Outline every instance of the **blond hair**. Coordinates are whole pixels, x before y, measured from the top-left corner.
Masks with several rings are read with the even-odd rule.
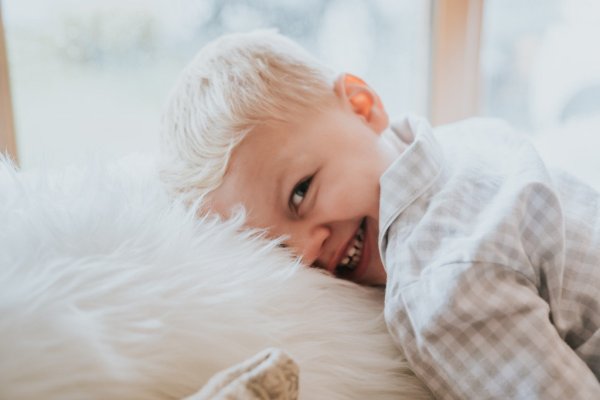
[[[185,69],[171,94],[163,118],[161,133],[161,178],[171,192],[181,196],[186,203],[201,203],[207,195],[221,184],[232,152],[248,133],[273,122],[289,122],[303,112],[322,108],[334,98],[333,91],[334,75],[297,44],[272,30],[226,35],[206,45]]]

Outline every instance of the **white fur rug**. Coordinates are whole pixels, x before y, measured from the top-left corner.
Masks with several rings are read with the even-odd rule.
[[[283,249],[248,232],[239,232],[239,222],[199,221],[166,198],[151,168],[142,168],[136,163],[128,162],[110,167],[97,166],[46,173],[16,173],[5,161],[0,163],[0,399],[176,399],[194,393],[216,372],[241,361],[268,347],[280,347],[290,354],[300,366],[300,399],[409,399],[430,398],[426,389],[411,373],[389,337],[382,317],[383,291],[365,288],[300,267]]]

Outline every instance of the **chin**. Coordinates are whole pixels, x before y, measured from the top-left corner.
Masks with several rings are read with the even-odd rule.
[[[378,265],[376,262],[375,265],[370,265],[369,270],[357,283],[364,285],[375,286],[385,286],[387,279],[387,275],[382,265]]]

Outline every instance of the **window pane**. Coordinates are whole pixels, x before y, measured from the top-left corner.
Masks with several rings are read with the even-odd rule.
[[[155,152],[157,145],[157,127],[162,106],[178,73],[203,44],[223,33],[265,27],[275,27],[300,42],[336,69],[361,75],[379,92],[392,116],[408,111],[426,113],[429,2],[385,0],[268,0],[258,1],[236,0],[186,0],[172,1],[148,0],[100,0],[90,1],[68,0],[3,0],[3,5],[16,118],[17,138],[21,162],[24,169],[40,166],[57,166],[92,157],[100,159],[119,157],[132,152]]]
[[[600,54],[597,41],[600,36],[600,2],[593,0],[486,0],[485,7],[482,59],[484,78],[484,114],[505,118],[521,129],[532,135],[542,154],[548,162],[569,170],[600,188],[600,158],[598,154],[600,147]]]

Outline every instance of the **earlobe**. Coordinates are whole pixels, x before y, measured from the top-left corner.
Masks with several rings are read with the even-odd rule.
[[[366,121],[376,133],[381,133],[387,126],[389,122],[387,114],[381,101],[373,89],[368,86],[363,80],[351,74],[341,74],[336,81],[335,86],[335,90],[337,95],[342,101],[350,106],[355,113],[363,117]]]

